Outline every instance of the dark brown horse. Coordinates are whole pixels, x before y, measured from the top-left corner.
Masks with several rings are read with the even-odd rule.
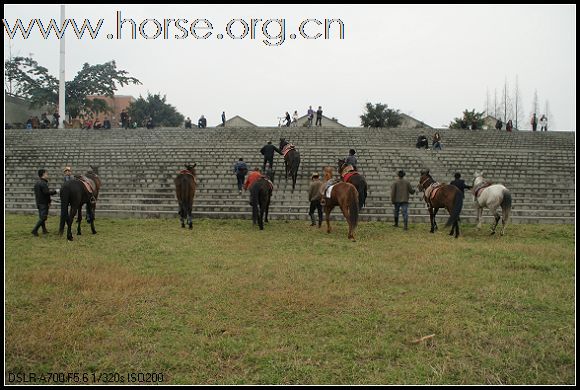
[[[344,159],[339,159],[337,163],[338,163],[338,171],[343,180],[348,183],[354,185],[358,192],[359,196],[359,211],[365,206],[367,195],[367,183],[363,175],[362,175],[355,169],[351,165],[346,163]]]
[[[192,229],[192,211],[193,203],[196,187],[196,174],[195,169],[196,163],[192,165],[188,164],[185,170],[182,170],[174,180],[176,188],[176,193],[179,206],[179,214],[182,228],[185,228],[185,220],[187,217],[187,222],[189,226],[189,229]]]
[[[92,165],[84,176],[77,176],[72,180],[67,181],[61,188],[60,194],[61,202],[61,215],[59,227],[59,233],[61,236],[64,232],[65,222],[67,226],[67,240],[73,241],[72,229],[72,225],[75,215],[77,215],[77,235],[81,235],[82,207],[86,204],[87,222],[91,224],[91,229],[93,234],[97,233],[94,225],[96,204],[102,183],[98,173],[98,167]]]
[[[330,213],[335,206],[339,206],[349,226],[348,239],[355,241],[355,230],[358,222],[359,212],[359,206],[358,191],[352,184],[343,182],[338,182],[332,187],[330,199],[326,195],[326,186],[323,186],[324,195],[324,209],[326,217],[327,227],[327,233],[331,233],[330,220]],[[332,167],[324,167],[324,181],[333,180],[334,173]]]
[[[280,146],[279,148],[281,152],[285,146],[290,145],[293,147],[284,155],[285,167],[286,179],[287,181],[289,174],[292,179],[292,192],[294,191],[297,179],[297,176],[300,163],[300,154],[297,149],[294,148],[293,145],[288,142],[282,137],[280,140]]]
[[[253,183],[249,189],[250,193],[250,203],[252,207],[252,216],[253,224],[258,224],[260,230],[264,230],[264,222],[268,222],[268,217],[270,202],[273,190],[273,184],[264,176]]]
[[[435,218],[439,208],[444,208],[449,212],[450,216],[445,226],[453,225],[449,235],[455,235],[456,239],[459,234],[459,218],[463,203],[463,195],[461,191],[453,185],[437,183],[431,176],[428,169],[421,171],[421,177],[417,188],[420,192],[424,192],[424,199],[428,205],[430,216],[431,228],[430,232],[433,233],[437,228]]]

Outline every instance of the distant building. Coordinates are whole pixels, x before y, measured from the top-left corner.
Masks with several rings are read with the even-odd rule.
[[[434,128],[428,125],[423,122],[416,119],[407,114],[401,113],[402,121],[399,127],[402,128],[416,129],[419,128],[432,129]]]
[[[53,120],[53,114],[56,108],[53,106],[48,105],[40,108],[31,108],[29,101],[20,97],[10,94],[5,91],[5,119],[4,117],[5,123],[22,127],[26,123],[29,118],[36,116],[40,118],[43,113],[47,113],[49,120]]]
[[[127,95],[115,95],[111,97],[100,95],[90,95],[86,98],[91,99],[103,99],[106,103],[112,110],[111,112],[101,113],[95,118],[93,116],[92,120],[97,119],[102,122],[106,117],[111,121],[112,127],[116,127],[120,126],[121,117],[120,114],[124,109],[128,109],[130,104],[136,101],[134,97]]]
[[[237,115],[225,121],[225,127],[257,127],[257,126],[244,118],[238,115]],[[217,127],[223,127],[222,123],[219,124],[215,126]]]
[[[498,119],[490,115],[488,115],[484,118],[483,119],[483,127],[481,127],[485,130],[489,129],[494,130]],[[504,124],[502,120],[503,126],[503,128],[501,129],[505,130],[505,122]]]
[[[329,118],[323,115],[322,114],[322,118],[321,123],[322,127],[346,127],[338,122],[338,120],[334,118]],[[305,115],[297,119],[297,126],[300,127],[304,127],[307,125],[308,117],[309,116]],[[312,126],[315,127],[316,119],[316,112],[315,112],[312,123]]]

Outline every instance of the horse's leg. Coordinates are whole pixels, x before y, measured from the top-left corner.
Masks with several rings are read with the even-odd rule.
[[[83,204],[81,203],[78,209],[77,224],[77,235],[81,235],[81,228],[82,214],[82,210]],[[88,209],[88,204],[87,207]]]
[[[270,194],[267,198],[265,209],[265,217],[264,222],[269,223],[268,217],[269,211],[270,202],[271,198],[271,196]]]
[[[431,226],[430,233],[434,233],[435,228],[434,225],[434,211],[432,207],[429,207],[430,222]]]
[[[259,228],[260,230],[264,230],[264,226],[263,219],[265,211],[265,210],[262,204],[259,204],[258,221]]]
[[[500,235],[503,236],[505,232],[505,230],[507,226],[508,217],[508,213],[502,207],[502,228],[500,232]]]
[[[72,229],[72,225],[74,221],[74,217],[77,213],[78,212],[77,208],[73,205],[71,207],[71,212],[67,221],[67,238],[69,241],[73,241]]]
[[[480,204],[477,204],[477,214],[476,221],[477,223],[476,228],[478,231],[481,227],[481,220],[483,209],[483,208],[478,205]]]
[[[496,231],[496,228],[501,217],[499,211],[498,213],[497,208],[493,208],[492,211],[495,220],[491,230],[491,235],[494,235]]]
[[[193,227],[192,220],[192,206],[188,206],[188,222],[189,228],[191,231]]]
[[[438,227],[436,221],[436,216],[438,212],[439,208],[434,208],[433,219],[433,223],[435,232],[437,229],[438,231]]]
[[[329,233],[331,232],[330,221],[330,217],[331,207],[328,206],[328,203],[326,203],[324,211],[325,211],[327,226],[327,233]],[[329,202],[331,201],[329,200],[328,200]]]

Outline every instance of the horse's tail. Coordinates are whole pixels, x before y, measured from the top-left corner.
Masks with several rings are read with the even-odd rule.
[[[357,226],[359,215],[359,198],[358,200],[359,195],[358,192],[354,186],[350,186],[350,191],[352,194],[351,199],[348,206],[349,206],[349,223],[352,227],[353,229]]]
[[[61,211],[59,227],[59,234],[63,234],[65,224],[68,220],[69,216],[69,212],[68,212],[70,200],[70,185],[65,184],[61,188],[60,194],[61,204]],[[69,183],[71,182],[66,182]]]
[[[464,197],[460,190],[457,190],[455,194],[454,202],[452,212],[451,210],[450,216],[445,226],[447,227],[453,225],[459,218],[462,209],[463,203],[463,199]]]
[[[502,198],[501,206],[503,214],[503,221],[507,223],[511,213],[512,202],[512,198],[511,194],[507,188],[503,191],[503,200]]]

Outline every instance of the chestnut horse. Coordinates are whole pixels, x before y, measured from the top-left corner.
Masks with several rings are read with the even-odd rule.
[[[182,228],[185,228],[185,221],[186,217],[190,229],[192,229],[192,211],[193,203],[196,187],[196,174],[195,169],[196,163],[192,165],[186,165],[186,170],[181,170],[177,177],[174,180],[176,188],[176,194],[179,206],[179,214]]]
[[[446,208],[450,216],[445,226],[453,225],[449,235],[455,235],[456,239],[459,234],[459,218],[463,203],[463,195],[461,191],[453,185],[447,184],[438,184],[431,176],[428,170],[422,170],[418,188],[419,192],[424,192],[424,199],[428,205],[430,216],[431,228],[430,232],[433,233],[437,228],[435,218],[439,208]]]
[[[363,175],[362,175],[349,164],[345,163],[345,159],[340,159],[337,161],[338,165],[338,171],[343,180],[348,183],[354,185],[358,192],[359,196],[359,210],[362,210],[365,205],[367,196],[367,183]]]
[[[339,181],[332,186],[331,196],[327,198],[327,186],[323,186],[324,196],[324,209],[326,217],[327,227],[327,233],[331,233],[330,220],[330,213],[335,206],[339,206],[349,225],[348,239],[355,241],[354,233],[358,222],[359,212],[359,195],[356,187],[349,183]],[[329,180],[333,181],[334,173],[332,167],[324,167],[324,181],[328,183]]]

